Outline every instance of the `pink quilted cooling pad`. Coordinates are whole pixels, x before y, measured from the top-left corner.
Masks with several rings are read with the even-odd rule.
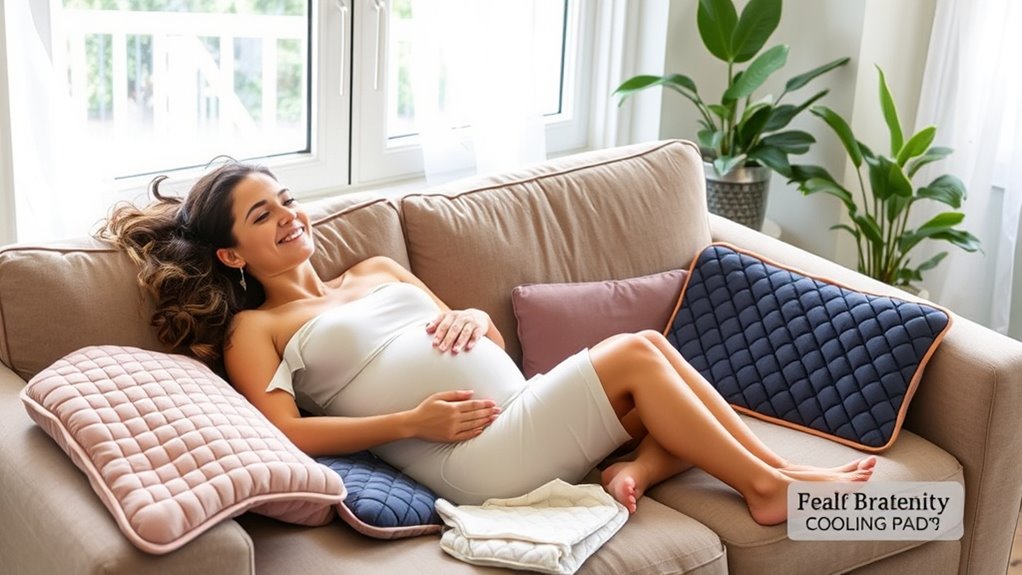
[[[143,551],[160,555],[175,550],[225,518],[236,516],[248,510],[292,523],[320,526],[333,518],[333,506],[347,495],[339,475],[305,455],[231,386],[198,361],[186,357],[119,346],[86,347],[62,358],[32,379],[20,394],[30,416],[54,439],[84,473],[127,537]]]

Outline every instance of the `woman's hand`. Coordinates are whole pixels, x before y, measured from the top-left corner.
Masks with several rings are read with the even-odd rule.
[[[482,336],[487,332],[490,322],[489,316],[481,310],[471,308],[464,310],[451,310],[443,312],[426,326],[427,333],[435,334],[433,345],[443,352],[450,349],[453,354],[458,353],[461,349],[470,350],[478,340]]]
[[[454,442],[466,440],[477,436],[496,419],[501,410],[492,400],[471,400],[472,390],[453,390],[432,394],[411,411],[412,427],[413,435],[418,438],[430,441],[443,442]]]

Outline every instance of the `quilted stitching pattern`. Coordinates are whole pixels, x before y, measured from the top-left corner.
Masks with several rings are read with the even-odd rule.
[[[388,539],[440,532],[440,520],[435,511],[436,496],[432,491],[370,453],[364,451],[351,455],[343,456],[317,457],[317,461],[330,468],[342,477],[348,494],[339,510],[340,516],[360,532],[369,536]]]
[[[583,562],[604,544],[628,520],[628,512],[598,485],[571,485],[560,480],[554,480],[525,495],[510,499],[489,499],[481,506],[455,506],[443,499],[436,502],[439,512],[450,527],[441,537],[441,546],[444,551],[469,563],[519,568],[554,574],[568,574],[576,572]]]
[[[86,347],[65,357],[34,377],[20,394],[31,417],[45,429],[81,468],[128,538],[145,551],[164,554],[183,545],[219,520],[250,510],[286,521],[312,525],[323,524],[332,518],[332,505],[345,497],[344,486],[339,476],[306,456],[237,392],[198,361],[186,357],[117,346]]]
[[[825,433],[874,450],[889,446],[928,354],[948,326],[949,315],[933,307],[891,298],[864,294],[768,264],[752,256],[715,243],[704,250],[696,260],[676,317],[669,329],[668,340],[707,378],[730,403],[766,416]]]

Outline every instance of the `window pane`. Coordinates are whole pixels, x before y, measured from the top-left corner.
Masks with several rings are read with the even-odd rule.
[[[67,70],[68,92],[75,117],[85,123],[87,145],[81,151],[98,165],[109,165],[118,177],[204,164],[218,154],[228,154],[240,159],[307,151],[309,146],[308,0],[64,0],[61,12],[54,15],[54,57]]]
[[[415,135],[415,116],[413,54],[424,47],[417,43],[426,28],[432,34],[437,28],[433,25],[424,25],[416,20],[416,7],[435,0],[392,0],[387,42],[390,56],[388,60],[387,138],[391,139]],[[533,68],[536,72],[536,85],[545,115],[552,115],[562,112],[563,67],[565,44],[565,19],[568,0],[559,1],[545,0],[532,3],[534,27],[533,48],[534,59]],[[455,118],[464,113],[454,95],[449,98],[448,82],[453,81],[448,73],[451,63],[444,54],[434,65],[438,67],[439,108],[448,116]],[[473,33],[472,26],[463,26],[452,22],[450,27],[434,33],[443,39],[439,40],[441,55],[445,47],[459,44],[458,36]],[[487,50],[483,45],[479,50]]]

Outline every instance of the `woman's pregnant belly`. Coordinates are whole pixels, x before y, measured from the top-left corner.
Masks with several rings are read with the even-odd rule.
[[[416,325],[405,330],[382,349],[334,399],[327,412],[335,415],[356,416],[379,415],[413,409],[429,396],[437,392],[453,390],[474,390],[473,399],[490,399],[503,406],[520,392],[525,384],[524,376],[504,350],[487,337],[480,338],[471,350],[458,353],[442,352],[432,346],[433,336],[425,331],[425,325]]]

